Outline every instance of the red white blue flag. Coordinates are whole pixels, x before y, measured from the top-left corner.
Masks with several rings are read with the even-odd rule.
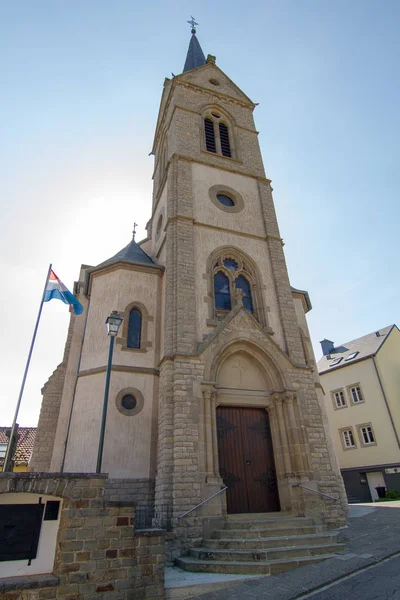
[[[67,288],[57,276],[52,269],[50,271],[49,277],[45,289],[43,301],[47,302],[55,298],[62,300],[66,304],[70,304],[70,309],[74,314],[79,315],[83,312],[83,307],[77,299]]]

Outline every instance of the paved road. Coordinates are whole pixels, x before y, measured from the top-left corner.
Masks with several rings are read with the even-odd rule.
[[[396,557],[386,561],[359,574],[348,578],[341,583],[336,584],[325,590],[303,597],[312,600],[400,600],[400,557]]]

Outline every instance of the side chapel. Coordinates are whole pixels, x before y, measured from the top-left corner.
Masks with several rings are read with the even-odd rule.
[[[71,318],[63,360],[43,388],[43,402],[30,470],[57,472],[95,472],[109,343],[103,323],[113,309],[122,314],[124,321],[115,342],[102,468],[113,482],[145,486],[148,503],[171,506],[175,518],[216,493],[225,485],[227,489],[198,511],[197,516],[217,517],[228,514],[281,512],[309,516],[328,529],[345,524],[347,501],[327,425],[323,399],[306,320],[311,305],[308,293],[290,285],[272,194],[271,180],[266,177],[253,116],[255,104],[216,64],[215,56],[205,58],[193,28],[183,73],[165,80],[152,150],[155,159],[152,209],[145,239],[137,243],[134,238],[123,249],[97,266],[82,265],[75,292],[85,309],[84,316]],[[298,485],[338,499],[333,501]]]

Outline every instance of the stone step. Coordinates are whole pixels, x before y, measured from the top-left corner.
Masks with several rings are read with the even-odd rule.
[[[311,526],[295,527],[284,527],[271,529],[270,527],[265,528],[242,530],[244,529],[223,529],[214,531],[213,536],[217,539],[251,539],[272,537],[316,534],[317,530],[316,526],[310,525]]]
[[[232,520],[228,519],[225,525],[225,529],[281,529],[285,527],[312,526],[313,524],[312,519],[305,517],[291,517],[293,518],[263,519],[237,520],[238,519]]]
[[[244,513],[230,514],[226,516],[227,521],[232,521],[239,520],[237,521],[268,520],[282,519],[293,518],[297,518],[290,512],[270,512],[268,513]]]
[[[283,536],[259,538],[254,537],[246,539],[241,538],[235,539],[224,538],[218,539],[205,539],[201,542],[203,547],[222,549],[230,549],[234,550],[247,549],[251,550],[270,549],[278,547],[287,547],[308,545],[331,544],[336,543],[338,537],[338,533],[328,532],[330,533],[323,533],[303,535]]]
[[[287,571],[302,566],[322,561],[332,557],[332,554],[318,555],[282,560],[254,562],[214,561],[201,561],[189,556],[181,557],[174,560],[177,566],[187,571],[209,573],[225,573],[255,575],[272,575],[277,573]]]
[[[345,547],[343,544],[321,544],[317,546],[303,546],[274,548],[266,550],[231,550],[200,547],[191,549],[189,555],[193,558],[199,561],[236,562],[267,562],[277,560],[295,559],[303,557],[328,554],[343,551]]]

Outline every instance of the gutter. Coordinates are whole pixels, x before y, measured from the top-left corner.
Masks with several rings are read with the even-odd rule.
[[[379,373],[375,360],[375,356],[372,356],[372,360],[375,368],[376,373],[380,386],[388,412],[389,416],[393,429],[396,439],[399,449],[400,447],[400,443],[399,436],[398,436],[394,422],[390,409],[384,389]]]

